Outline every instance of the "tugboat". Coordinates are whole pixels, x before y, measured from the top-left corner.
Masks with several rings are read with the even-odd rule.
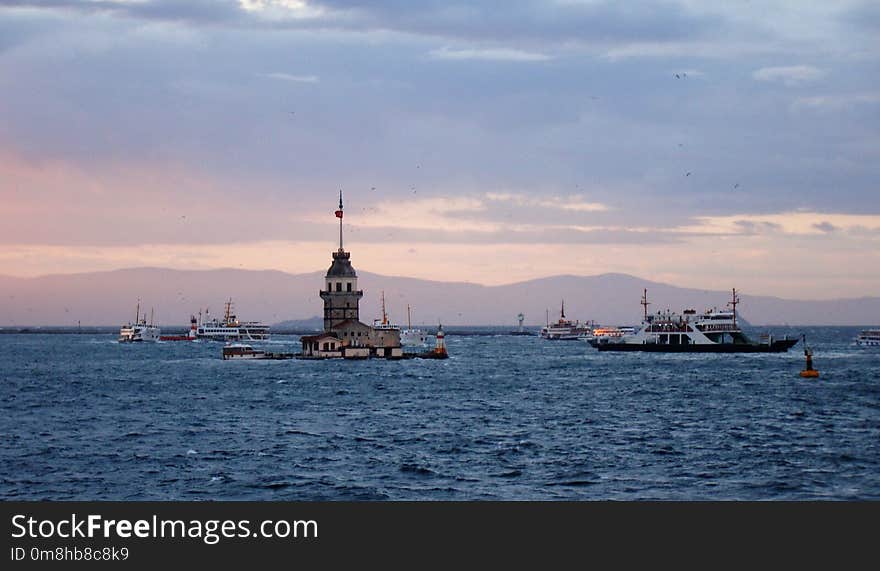
[[[564,299],[561,306],[560,318],[556,323],[550,324],[548,319],[547,325],[541,329],[540,334],[542,338],[549,340],[590,340],[592,332],[586,324],[581,325],[579,321],[572,321],[566,319],[564,311]]]
[[[160,328],[153,324],[153,312],[151,309],[151,318],[148,325],[145,315],[141,316],[139,312],[139,299],[136,310],[136,317],[135,321],[122,326],[119,335],[118,342],[123,343],[139,342],[150,341],[154,342],[159,340],[160,336]]]
[[[645,288],[641,303],[644,308],[644,317],[641,328],[634,334],[621,336],[619,340],[593,344],[600,351],[692,352],[735,353],[768,353],[785,352],[797,343],[799,339],[774,339],[768,335],[759,342],[752,341],[743,332],[737,323],[736,305],[740,302],[734,288],[729,310],[710,309],[698,315],[694,309],[684,310],[681,315],[668,310],[652,315],[648,315],[647,291]]]

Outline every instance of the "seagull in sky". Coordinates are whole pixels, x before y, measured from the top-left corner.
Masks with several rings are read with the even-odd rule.
[[[685,176],[686,176],[686,177],[691,175],[692,174],[689,170],[689,172],[687,172]]]

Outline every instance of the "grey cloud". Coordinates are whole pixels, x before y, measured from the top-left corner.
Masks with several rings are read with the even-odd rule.
[[[210,23],[233,20],[242,15],[238,3],[233,0],[148,0],[144,2],[121,2],[110,0],[91,0],[87,2],[79,0],[0,0],[0,7],[21,7],[49,10],[65,10],[84,14],[105,13],[149,20],[178,21],[185,21],[197,23]]]
[[[652,42],[704,37],[718,31],[725,23],[720,17],[696,14],[671,1],[640,2],[637,9],[619,2],[551,3],[534,0],[487,0],[476,2],[427,0],[419,2],[388,0],[367,3],[347,0],[315,0],[308,2],[311,7],[326,9],[318,18],[261,20],[257,14],[246,12],[235,0],[150,0],[132,3],[98,0],[87,2],[72,0],[0,0],[0,6],[65,10],[87,13],[105,12],[134,18],[189,22],[194,24],[224,22],[240,25],[298,29],[332,28],[348,30],[384,30],[477,42],[536,42],[558,44],[573,42]]]
[[[316,0],[313,4],[353,15],[353,20],[361,26],[477,41],[537,41],[553,43],[611,41],[658,41],[698,37],[722,26],[721,19],[689,13],[680,5],[670,2],[641,2],[636,10],[631,5],[618,2],[564,3],[551,3],[534,0],[490,0],[475,2],[428,0],[420,2],[401,0],[385,0],[367,4],[351,0]]]
[[[835,232],[840,229],[827,221],[822,222],[813,224],[812,227],[823,232],[828,233]]]

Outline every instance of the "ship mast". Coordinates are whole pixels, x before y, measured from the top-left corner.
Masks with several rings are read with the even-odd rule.
[[[408,323],[408,329],[412,329],[411,324],[411,317],[410,306],[408,303],[407,307]]]
[[[565,319],[564,308],[564,300],[562,300],[561,309],[561,320],[563,320]]]
[[[382,309],[382,313],[383,317],[382,322],[383,325],[387,325],[388,322],[387,317],[386,311],[385,302],[384,290],[382,290],[381,299]]]
[[[735,287],[732,290],[732,297],[731,302],[727,303],[732,307],[733,313],[733,326],[736,327],[736,307],[740,300],[737,296]]]
[[[139,322],[139,304],[140,300],[138,297],[138,300],[136,310],[136,315],[135,324],[137,325]]]
[[[643,295],[640,303],[642,304],[644,309],[643,313],[644,317],[644,321],[647,322],[648,316],[648,305],[651,305],[647,300],[647,292],[646,287],[643,291]]]

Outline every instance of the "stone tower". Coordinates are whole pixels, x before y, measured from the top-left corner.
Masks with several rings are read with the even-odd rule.
[[[329,332],[341,323],[348,320],[359,321],[359,302],[364,293],[357,286],[357,275],[350,261],[350,253],[344,250],[342,227],[343,211],[342,194],[340,190],[339,208],[335,213],[340,222],[339,249],[332,253],[333,261],[325,277],[325,289],[318,292],[324,303],[324,330]]]

